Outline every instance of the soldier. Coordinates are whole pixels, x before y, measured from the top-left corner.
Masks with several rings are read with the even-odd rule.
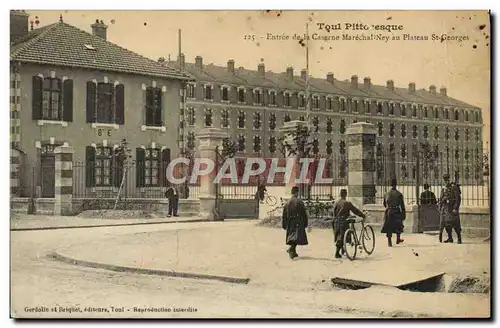
[[[435,194],[431,191],[429,190],[429,186],[428,184],[424,184],[424,191],[421,193],[420,198],[420,204],[422,205],[426,205],[430,204],[434,205],[438,203],[437,202]]]
[[[442,190],[439,203],[440,221],[440,226],[439,241],[442,242],[442,237],[443,231],[445,228],[449,238],[443,242],[448,243],[453,243],[452,230],[454,229],[457,235],[457,239],[458,244],[462,244],[461,233],[461,227],[459,215],[459,209],[461,201],[461,193],[460,189],[456,183],[451,183],[449,174],[445,174],[443,178],[445,185]]]
[[[345,232],[348,228],[347,219],[351,211],[356,215],[365,218],[365,214],[364,214],[356,207],[350,202],[346,200],[347,194],[347,189],[341,189],[340,194],[340,199],[335,203],[334,210],[334,218],[332,227],[334,231],[334,237],[336,248],[335,258],[341,258],[341,251],[343,254],[343,239]]]
[[[396,189],[397,185],[397,180],[393,178],[391,182],[392,188],[390,191],[386,193],[383,204],[386,208],[384,219],[384,223],[381,232],[386,234],[388,241],[388,246],[392,248],[392,234],[396,232],[397,238],[396,243],[399,244],[405,241],[401,238],[401,234],[404,228],[403,222],[405,219],[406,214],[405,211],[404,198],[401,192]]]
[[[298,256],[296,249],[296,245],[308,245],[308,241],[306,232],[306,228],[308,228],[308,216],[306,208],[303,201],[298,198],[299,189],[296,185],[292,189],[292,197],[284,206],[282,218],[282,227],[286,232],[286,244],[290,246],[287,251],[291,259],[293,259]]]

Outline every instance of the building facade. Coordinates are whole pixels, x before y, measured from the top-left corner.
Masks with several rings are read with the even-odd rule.
[[[166,185],[162,169],[172,156],[178,156],[178,120],[173,118],[183,104],[183,89],[188,77],[173,68],[169,68],[112,43],[107,40],[107,26],[101,21],[97,20],[91,25],[93,33],[88,33],[64,22],[62,18],[54,24],[29,30],[28,15],[21,11],[12,11],[11,16],[11,29],[14,35],[11,40],[10,72],[11,90],[11,144],[22,153],[25,172],[19,172],[27,181],[23,186],[13,187],[12,193],[22,195],[37,193],[41,197],[52,197],[54,193],[54,147],[65,145],[74,148],[74,170],[79,173],[80,185],[73,188],[93,192],[100,190],[115,190],[120,184],[125,158],[116,155],[126,139],[131,155],[131,159],[138,166],[138,171],[130,185],[137,188],[162,187]]]
[[[369,76],[361,80],[354,74],[349,81],[336,80],[331,72],[324,78],[309,77],[310,103],[310,120],[312,128],[313,154],[346,156],[347,148],[345,134],[348,124],[364,121],[374,124],[377,129],[377,157],[385,158],[394,153],[397,175],[411,179],[414,174],[413,155],[421,149],[420,143],[425,141],[440,163],[445,163],[451,173],[458,168],[464,175],[473,174],[467,163],[482,160],[483,147],[482,140],[483,123],[481,109],[447,96],[447,89],[443,87],[438,90],[433,84],[426,90],[417,88],[415,83],[409,83],[407,88],[396,87],[393,80],[388,80],[385,86],[373,85]],[[231,139],[237,142],[242,156],[256,155],[266,157],[280,157],[279,129],[287,120],[306,120],[306,70],[301,70],[297,76],[291,66],[283,73],[266,71],[264,63],[259,63],[256,70],[235,67],[235,60],[229,60],[226,67],[204,64],[201,56],[196,57],[194,63],[186,63],[182,54],[177,60],[168,64],[189,74],[193,80],[187,84],[186,110],[181,115],[180,131],[187,148],[196,148],[195,131],[205,127],[216,127],[227,131]],[[435,175],[440,175],[446,168],[440,168]]]

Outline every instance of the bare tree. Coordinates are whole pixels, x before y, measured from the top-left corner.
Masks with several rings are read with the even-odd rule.
[[[116,197],[114,206],[113,211],[116,210],[117,204],[121,197],[121,193],[123,189],[123,187],[127,174],[127,170],[132,158],[132,150],[128,147],[128,143],[126,139],[122,139],[120,145],[115,150],[113,155],[114,157],[114,162],[117,163],[116,168],[122,166],[123,168],[119,189]]]

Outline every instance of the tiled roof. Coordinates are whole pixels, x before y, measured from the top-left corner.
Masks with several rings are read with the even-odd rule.
[[[333,84],[329,82],[325,79],[310,77],[310,89],[311,93],[318,92],[355,97],[376,98],[405,102],[414,102],[426,104],[441,105],[476,108],[477,107],[441,94],[439,92],[432,94],[427,90],[417,90],[413,93],[406,88],[394,87],[394,91],[389,90],[386,86],[376,85],[371,84],[369,89],[365,88],[363,79],[359,80],[358,87],[353,87],[350,81],[342,81],[335,79]],[[230,73],[226,67],[214,65],[204,65],[203,70],[197,69],[193,63],[185,63],[186,73],[194,79],[206,82],[214,82],[238,84],[245,82],[249,85],[257,87],[276,88],[282,90],[305,91],[305,82],[298,76],[294,76],[293,80],[289,79],[286,73],[279,73],[266,71],[265,78],[261,77],[256,70],[250,70],[242,68],[235,69],[235,73]],[[169,65],[179,68],[179,66],[175,63]]]
[[[11,45],[10,60],[29,63],[46,64],[58,66],[75,67],[143,75],[182,79],[189,78],[177,70],[163,65],[155,61],[142,56],[66,23],[59,22],[31,31],[27,36],[17,40]]]

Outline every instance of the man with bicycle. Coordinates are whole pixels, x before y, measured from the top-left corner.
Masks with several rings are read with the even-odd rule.
[[[362,212],[350,202],[346,200],[347,194],[347,189],[341,189],[340,194],[340,199],[335,203],[334,210],[334,218],[332,227],[334,231],[334,237],[336,248],[335,258],[342,258],[341,251],[343,254],[343,239],[345,232],[348,228],[348,224],[347,219],[350,215],[350,211],[351,212],[360,217],[365,218],[365,214]]]

